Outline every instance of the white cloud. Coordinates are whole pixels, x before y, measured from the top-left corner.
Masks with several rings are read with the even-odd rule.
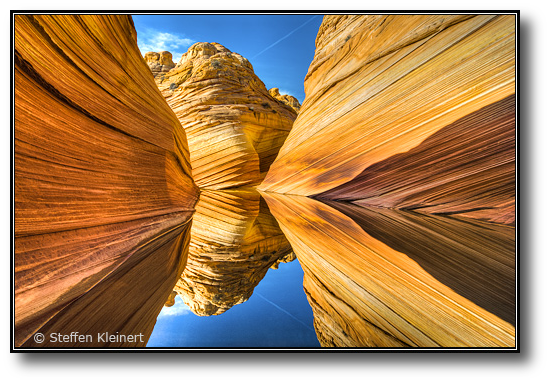
[[[169,307],[164,306],[158,316],[158,318],[166,316],[173,316],[186,315],[190,313],[191,312],[189,307],[185,304],[179,295],[176,295],[175,299],[175,303],[173,306]]]
[[[151,51],[157,52],[164,51],[172,52],[173,60],[177,64],[183,53],[185,53],[189,47],[196,42],[193,40],[179,35],[166,32],[162,32],[149,28],[138,31],[138,46],[142,54]]]

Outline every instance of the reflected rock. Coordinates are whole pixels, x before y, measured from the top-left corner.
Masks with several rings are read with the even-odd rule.
[[[297,258],[294,252],[292,252],[288,254],[277,260],[270,268],[273,269],[278,269],[279,265],[282,263],[289,263],[293,261]]]
[[[306,97],[291,132],[259,189],[271,192],[356,201],[360,204],[412,209],[420,208],[429,213],[459,214],[501,223],[513,223],[515,219],[514,165],[515,161],[515,17],[511,15],[335,15],[325,16],[316,39],[316,52],[305,80]]]
[[[184,272],[174,289],[195,314],[205,316],[221,314],[233,306],[248,300],[257,284],[263,279],[268,269],[280,259],[284,259],[292,250],[289,244],[269,210],[265,202],[255,190],[202,191],[193,221],[188,262]]]
[[[185,266],[189,244],[191,221],[167,232],[137,248],[130,257],[106,277],[83,295],[71,302],[39,329],[45,340],[39,344],[32,336],[24,343],[22,347],[145,347],[153,330],[157,317],[165,303],[169,298],[175,284]],[[68,335],[72,334],[89,335],[89,339],[70,339],[59,343],[59,334]]]
[[[14,15],[14,22],[14,213],[15,241],[14,245],[15,345],[19,346],[67,306],[99,284],[154,239],[189,222],[199,192],[192,179],[185,131],[160,93],[136,44],[136,33],[130,15]]]
[[[292,246],[304,271],[304,287],[314,313],[316,331],[321,344],[326,347],[511,347],[515,344],[514,311],[514,229],[506,226],[469,220],[379,209],[366,209],[352,205],[333,203],[334,207],[306,197],[263,193],[269,207]]]
[[[169,296],[164,305],[166,307],[172,307],[175,303],[175,298],[177,294],[175,291],[172,291]]]
[[[296,113],[293,108],[275,99],[270,95],[262,81],[257,77],[249,61],[241,55],[234,53],[217,43],[196,43],[183,55],[176,67],[162,77],[157,79],[157,83],[171,108],[173,109],[186,131],[189,144],[194,180],[200,188],[213,189],[222,189],[248,185],[256,185],[260,183],[287,136],[296,117]]]

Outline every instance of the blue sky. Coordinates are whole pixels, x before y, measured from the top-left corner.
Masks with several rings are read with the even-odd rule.
[[[277,270],[269,269],[265,277],[256,287],[250,299],[244,303],[234,306],[224,313],[216,316],[202,317],[193,314],[178,295],[175,303],[172,307],[164,307],[159,315],[154,329],[147,346],[152,347],[320,347],[313,325],[313,314],[303,289],[303,272],[297,259],[292,262],[280,264]]]
[[[192,44],[199,42],[216,42],[245,57],[252,63],[256,74],[264,83],[268,89],[276,87],[283,93],[294,95],[302,104],[304,97],[303,82],[314,54],[316,37],[323,15],[305,14],[307,15],[132,15],[138,36],[138,45],[142,53],[166,50],[172,53],[176,63]]]

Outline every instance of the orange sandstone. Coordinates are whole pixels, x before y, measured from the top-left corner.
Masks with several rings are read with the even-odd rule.
[[[292,130],[259,188],[266,191],[331,199],[343,199],[361,204],[406,209],[419,209],[429,213],[459,214],[495,222],[514,224],[515,218],[515,17],[511,15],[487,15],[369,15],[325,16],[317,37],[315,55],[305,80],[306,97]]]
[[[14,15],[15,65],[14,163],[15,233],[15,343],[19,346],[75,300],[90,293],[138,253],[142,255],[150,241],[163,237],[177,228],[181,232],[190,221],[199,192],[192,179],[186,136],[178,120],[161,95],[138,49],[136,33],[129,15]],[[99,312],[86,319],[106,323],[107,314]],[[170,291],[163,287],[157,297],[162,305]],[[147,326],[155,322],[151,312],[145,313]],[[186,259],[186,252],[173,264],[177,267]],[[112,327],[124,319],[122,315],[111,320]]]
[[[275,99],[270,95],[262,81],[256,76],[250,62],[245,58],[216,43],[196,43],[183,55],[176,67],[157,80],[157,84],[187,133],[194,179],[200,188],[215,189],[255,185],[260,183],[291,129],[296,113],[293,108]]]

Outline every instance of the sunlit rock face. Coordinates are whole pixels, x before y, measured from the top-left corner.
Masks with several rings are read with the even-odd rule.
[[[505,225],[486,223],[466,218],[454,218],[385,209],[367,209],[356,205],[331,202],[331,206],[307,197],[262,193],[297,256],[304,271],[304,287],[315,317],[314,323],[319,341],[323,347],[513,347],[515,343],[515,230]]]
[[[256,285],[262,280],[269,268],[280,261],[285,262],[292,261],[291,248],[265,203],[258,193],[252,190],[225,190],[223,191],[202,191],[193,222],[188,262],[184,272],[176,285],[175,290],[194,313],[201,316],[218,315],[237,304],[243,303],[251,296]]]
[[[365,206],[388,207],[421,212],[441,214],[457,214],[462,216],[515,225],[515,96],[510,96],[460,119],[440,130],[409,151],[392,156],[369,167],[352,180],[317,196],[321,199],[335,199]]]
[[[149,52],[145,53],[144,58],[148,65],[155,78],[162,76],[167,73],[170,69],[174,68],[176,64],[172,60],[172,54],[166,50],[161,52]]]
[[[291,107],[298,113],[300,109],[301,106],[298,100],[294,97],[290,95],[284,94],[281,95],[278,88],[273,88],[269,89],[269,94],[275,99]]]
[[[316,53],[305,80],[306,97],[294,126],[260,188],[265,191],[346,200],[360,204],[405,209],[418,209],[430,213],[457,214],[511,225],[515,220],[515,141],[515,17],[510,15],[334,15],[325,17],[316,38]]]
[[[195,43],[182,57],[175,68],[157,80],[157,84],[187,133],[194,179],[199,187],[210,189],[221,189],[249,185],[256,185],[260,183],[287,136],[296,117],[296,113],[293,108],[275,99],[270,95],[262,81],[256,76],[251,65],[247,59],[216,43]]]
[[[150,242],[177,230],[181,232],[189,223],[199,192],[192,179],[185,131],[157,88],[149,70],[137,47],[136,34],[130,16],[84,15],[15,15],[14,92],[14,159],[15,241],[14,245],[15,345],[22,345],[39,329],[51,326],[73,306],[98,295],[100,290],[115,283],[113,278],[137,259],[155,251]],[[123,326],[123,319],[143,300],[130,295],[115,296],[109,297],[125,312],[111,316],[105,312],[84,310],[90,329],[103,322],[107,329],[127,326],[146,327],[154,324],[156,306],[144,305],[140,315]],[[169,274],[151,274],[142,283],[153,283],[151,299],[159,299],[160,309],[171,291],[152,282]],[[176,272],[187,254],[179,254],[180,259],[171,263],[170,273]]]

